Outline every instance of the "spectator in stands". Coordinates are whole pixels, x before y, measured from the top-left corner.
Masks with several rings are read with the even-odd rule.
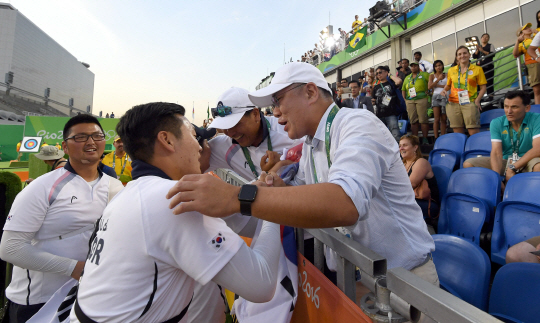
[[[437,139],[439,135],[439,125],[440,127],[440,134],[442,135],[446,134],[447,121],[446,110],[446,105],[448,101],[447,96],[442,96],[441,93],[446,85],[447,83],[447,76],[444,72],[444,63],[440,60],[436,60],[434,63],[434,73],[430,75],[428,87],[429,90],[433,90],[432,102],[432,106],[434,117],[433,130],[434,134],[434,138]]]
[[[67,161],[64,157],[64,151],[60,150],[55,146],[47,146],[42,148],[40,152],[33,155],[37,158],[44,161],[48,165],[51,167],[51,171],[64,167],[64,166]],[[29,178],[26,181],[26,183],[30,183],[35,179]]]
[[[489,43],[490,38],[489,34],[486,33],[481,36],[480,42],[477,46],[477,49],[473,55],[473,59],[478,59],[475,65],[482,67],[487,81],[487,86],[486,88],[487,94],[491,96],[494,91],[493,85],[494,67],[492,62],[494,57],[493,55],[489,57],[485,57],[495,52],[495,47]]]
[[[447,75],[448,83],[440,94],[445,97],[450,90],[449,101],[446,107],[447,116],[450,121],[450,126],[454,132],[461,133],[465,133],[465,128],[468,130],[469,136],[479,132],[480,124],[481,99],[486,91],[486,86],[487,82],[482,68],[474,64],[470,64],[470,54],[468,48],[464,46],[460,46],[456,51],[456,58],[460,64],[449,69]],[[479,85],[480,91],[477,90]]]
[[[353,34],[357,32],[361,27],[362,23],[358,18],[360,16],[356,15],[355,16],[355,21],[353,21],[352,26]]]
[[[315,67],[305,64],[291,63],[278,69],[270,85],[249,95],[254,105],[266,106],[274,104],[274,115],[279,117],[279,123],[284,125],[289,137],[298,139],[306,136],[298,173],[293,181],[294,187],[277,187],[286,185],[276,174],[262,174],[258,186],[235,187],[215,177],[206,175],[192,175],[182,178],[167,194],[176,213],[183,213],[189,210],[196,210],[208,216],[223,217],[240,211],[239,192],[243,192],[243,213],[289,226],[318,228],[343,227],[351,232],[351,238],[387,259],[388,268],[403,267],[434,285],[439,286],[437,272],[429,254],[434,250],[434,243],[423,222],[420,209],[416,203],[398,154],[398,145],[391,143],[394,139],[387,129],[381,129],[379,120],[375,115],[359,109],[338,109],[333,103],[330,90],[322,73]],[[327,257],[327,261],[332,267],[336,263]],[[256,194],[244,194],[251,188]],[[189,187],[189,196],[183,196]],[[266,183],[275,187],[264,187]]]
[[[437,227],[437,223],[439,208],[439,203],[438,199],[439,193],[437,182],[430,164],[421,154],[419,138],[413,135],[406,135],[400,138],[399,145],[400,153],[412,187],[415,192],[415,198],[422,211],[425,220],[433,229]]]
[[[131,171],[132,173],[132,160],[125,151],[122,139],[118,135],[114,137],[113,145],[116,150],[108,154],[103,158],[103,164],[113,168],[117,175],[119,180],[125,185],[132,180]]]
[[[411,74],[411,70],[409,66],[409,61],[407,58],[403,58],[400,62],[401,62],[401,67],[399,71],[398,72],[398,78],[399,76],[402,80],[402,82],[405,78],[407,76]]]
[[[109,113],[107,113],[105,117],[106,118],[110,118]]]
[[[110,118],[115,118],[114,112],[112,112],[110,116]]]
[[[346,45],[348,45],[348,33],[344,30],[340,28],[338,28],[339,33],[340,31],[340,36],[342,40],[343,40]]]
[[[431,73],[433,72],[433,64],[425,60],[422,60],[422,53],[419,51],[418,51],[414,53],[414,60],[419,63],[420,69],[420,70],[424,72]]]
[[[527,52],[537,63],[540,62],[540,51],[536,50],[540,47],[540,32],[538,32],[534,37],[530,45],[527,49]]]
[[[354,80],[348,83],[351,90],[352,98],[349,98],[342,100],[342,107],[354,109],[366,109],[374,113],[373,107],[370,98],[363,97],[359,95],[360,93],[360,83]]]
[[[427,110],[429,106],[427,89],[428,91],[429,74],[425,72],[420,71],[419,64],[415,61],[410,64],[411,74],[408,75],[403,82],[402,89],[402,94],[406,101],[408,117],[411,123],[411,130],[413,135],[418,136],[419,123],[421,127],[423,137],[422,144],[429,144],[428,137],[429,125],[427,113]]]
[[[529,85],[532,87],[534,94],[534,98],[535,104],[540,104],[540,63],[536,62],[527,52],[527,48],[531,45],[533,32],[531,23],[527,23],[527,24],[519,29],[517,33],[518,38],[517,39],[513,50],[513,54],[515,58],[517,58],[524,54],[524,60],[527,68]]]
[[[400,132],[397,118],[400,104],[401,104],[396,92],[396,89],[400,89],[401,82],[402,82],[400,78],[389,74],[390,70],[388,66],[378,66],[376,73],[377,77],[380,81],[380,83],[374,87],[372,93],[373,93],[372,102],[376,107],[376,116],[387,126],[395,140],[399,141]]]
[[[13,264],[12,280],[6,291],[6,295],[9,300],[9,312],[10,322],[25,322],[36,313],[55,292],[72,278],[78,280],[82,272],[88,252],[88,242],[96,221],[102,214],[109,200],[124,186],[116,179],[101,173],[97,167],[105,146],[105,136],[99,121],[91,115],[82,114],[69,119],[63,130],[63,149],[70,157],[64,168],[42,175],[17,195],[7,218],[0,246],[0,257],[5,261]],[[50,146],[45,149],[54,151],[55,147]]]
[[[504,103],[505,116],[498,117],[491,121],[490,127],[492,147],[490,157],[480,157],[468,159],[464,162],[464,167],[482,167],[494,170],[502,175],[506,174],[506,180],[508,180],[517,173],[526,172],[536,172],[540,171],[540,114],[529,112],[530,108],[530,97],[525,91],[513,91],[506,93]]]
[[[57,142],[55,143],[55,147],[59,149],[60,151],[62,149],[61,145]]]
[[[530,252],[540,251],[540,236],[537,236],[530,239],[516,244],[509,248],[506,254],[506,263],[521,262],[536,263],[540,263],[540,256],[534,255]]]

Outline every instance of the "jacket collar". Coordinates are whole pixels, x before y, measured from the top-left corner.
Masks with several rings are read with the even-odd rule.
[[[69,158],[64,166],[64,170],[65,169],[70,172],[76,175],[78,175],[76,171],[73,168],[70,163],[70,162]],[[98,170],[99,175],[100,179],[103,175],[103,173],[98,164],[97,170]]]
[[[140,160],[133,160],[132,165],[132,170],[131,174],[134,181],[135,180],[144,176],[156,176],[165,179],[172,180],[168,175],[159,168],[155,166],[151,165]]]

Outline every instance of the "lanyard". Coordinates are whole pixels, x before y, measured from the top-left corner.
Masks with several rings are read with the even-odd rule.
[[[255,178],[256,178],[260,177],[255,167],[251,158],[250,153],[247,147],[242,147],[242,150],[250,168]],[[270,135],[270,126],[271,128],[269,121],[265,118],[267,124],[268,130],[267,142],[268,148],[269,151],[273,151],[272,146]]]
[[[330,153],[331,142],[330,141],[330,132],[331,126],[336,115],[339,111],[339,109],[335,104],[327,116],[327,118],[325,128],[325,143],[328,166],[330,168],[331,164]],[[313,145],[311,148],[311,162],[314,179],[314,183],[318,183],[318,179],[314,160],[313,149]]]
[[[412,83],[413,88],[415,85],[415,83],[418,78],[420,74],[420,71],[419,74],[418,72],[416,76],[413,80],[412,73],[411,76],[409,83],[409,88]]]
[[[121,173],[118,175],[122,175],[125,169],[127,162],[127,153],[123,153],[125,154],[124,161],[123,165],[122,163],[122,159],[120,160],[121,162],[122,170],[121,168]],[[116,156],[114,151],[113,153],[113,163],[112,168],[116,171],[115,167],[116,161]]]
[[[467,72],[464,73],[466,74],[465,81],[465,90],[468,90],[468,71],[470,67],[470,63],[468,69],[467,67]],[[459,65],[459,69],[458,84],[458,89],[461,89],[461,82],[460,84],[461,76],[461,65]]]
[[[514,145],[513,135],[513,131],[514,133],[513,127],[510,126],[509,129],[510,130],[509,133],[511,144],[513,151],[513,153],[518,153],[521,136],[522,128],[523,126],[523,122],[518,129],[516,145]]]

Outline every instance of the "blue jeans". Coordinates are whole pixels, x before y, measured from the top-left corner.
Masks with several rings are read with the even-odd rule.
[[[400,133],[397,116],[393,115],[394,116],[383,117],[379,119],[387,126],[391,133],[394,138],[399,142],[400,137]]]

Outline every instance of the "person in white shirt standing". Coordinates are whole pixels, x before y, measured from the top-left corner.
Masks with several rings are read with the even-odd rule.
[[[88,243],[95,221],[100,217],[108,202],[124,186],[116,179],[102,173],[97,167],[105,147],[105,137],[104,132],[98,120],[91,115],[81,114],[72,118],[66,123],[63,133],[63,149],[70,157],[64,168],[55,170],[37,178],[17,196],[9,213],[0,245],[0,258],[14,265],[12,280],[6,291],[6,295],[9,300],[9,322],[25,322],[38,311],[61,286],[72,278],[79,279],[88,250]]]
[[[186,313],[192,300],[195,283],[205,285],[212,281],[253,302],[267,302],[273,297],[277,279],[277,271],[281,245],[279,225],[264,221],[257,244],[252,250],[220,219],[211,218],[195,212],[181,216],[174,215],[168,206],[165,194],[180,178],[189,174],[200,174],[199,154],[201,150],[193,127],[183,115],[185,109],[177,104],[157,102],[136,106],[126,112],[118,124],[116,130],[123,140],[125,150],[133,160],[133,179],[105,210],[91,244],[75,303],[70,315],[71,322],[187,322]]]
[[[352,238],[387,259],[389,268],[404,267],[430,283],[439,286],[438,276],[430,253],[436,248],[423,219],[422,212],[415,201],[414,194],[399,154],[397,143],[387,128],[374,114],[362,109],[338,109],[332,99],[331,92],[322,73],[316,67],[300,63],[290,63],[277,70],[270,85],[249,95],[251,100],[256,106],[274,105],[274,115],[279,117],[279,123],[285,126],[290,138],[300,138],[307,135],[299,170],[293,183],[295,187],[260,187],[251,198],[238,194],[243,191],[243,187],[235,187],[213,178],[197,175],[184,176],[167,194],[176,215],[196,210],[209,216],[222,217],[238,212],[240,208],[258,218],[286,225],[307,228],[344,227],[351,232]],[[261,179],[275,186],[285,185],[275,173]]]
[[[427,61],[422,59],[422,53],[419,51],[418,51],[414,53],[414,60],[419,64],[420,70],[424,72],[431,73],[433,72],[433,64]]]

